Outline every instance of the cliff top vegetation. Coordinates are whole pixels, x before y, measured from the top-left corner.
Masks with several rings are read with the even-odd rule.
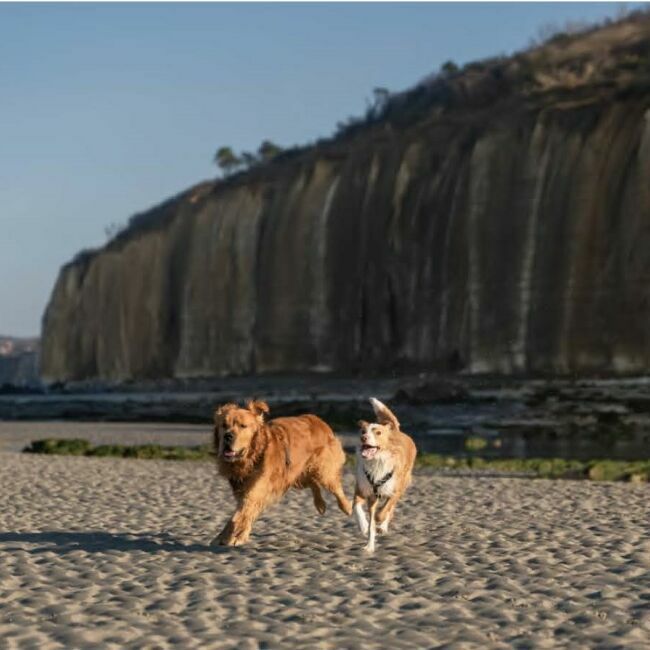
[[[385,88],[375,88],[363,115],[339,122],[333,135],[308,144],[284,149],[269,141],[263,142],[257,154],[235,154],[229,146],[222,146],[215,157],[228,172],[225,177],[203,182],[168,199],[154,207],[133,215],[124,226],[109,225],[106,230],[109,240],[104,248],[118,249],[128,240],[150,229],[163,227],[178,214],[179,203],[195,204],[213,192],[246,182],[263,182],[282,173],[286,165],[297,164],[316,156],[335,157],[344,156],[352,143],[360,139],[370,140],[399,137],[400,132],[434,120],[454,119],[491,108],[497,103],[515,102],[536,105],[565,102],[596,102],[636,93],[646,93],[650,88],[650,9],[634,11],[615,20],[592,25],[568,24],[562,27],[547,25],[542,27],[527,49],[509,56],[499,56],[469,63],[461,67],[449,60],[435,72],[405,91],[393,92]],[[98,250],[89,249],[80,252],[70,264],[85,265]]]

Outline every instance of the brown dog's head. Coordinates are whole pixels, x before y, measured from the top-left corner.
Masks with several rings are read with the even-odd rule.
[[[390,444],[391,436],[395,435],[399,430],[400,426],[399,422],[393,413],[382,402],[372,397],[370,401],[377,419],[377,423],[369,423],[365,421],[359,421],[360,433],[360,450],[361,456],[365,459],[371,459],[376,457],[378,453],[387,448]]]
[[[215,430],[215,444],[218,456],[227,462],[234,462],[245,457],[252,446],[256,435],[264,423],[264,415],[269,413],[269,406],[264,401],[249,401],[245,408],[233,403],[224,404],[216,410],[214,416]]]

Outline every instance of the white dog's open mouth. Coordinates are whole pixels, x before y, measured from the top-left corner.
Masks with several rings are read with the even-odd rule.
[[[378,447],[365,444],[361,444],[361,454],[363,458],[370,459],[374,457],[377,453]]]

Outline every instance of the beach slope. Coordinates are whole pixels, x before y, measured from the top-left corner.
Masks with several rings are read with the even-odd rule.
[[[376,556],[366,557],[352,520],[341,516],[332,503],[324,517],[317,516],[308,493],[292,493],[258,521],[250,545],[232,550],[206,546],[232,508],[230,494],[210,463],[35,456],[0,453],[0,647],[205,648],[311,647],[326,648],[619,647],[646,648],[650,634],[650,489],[647,485],[419,475],[398,509],[393,530],[379,541]],[[346,490],[352,490],[351,471],[347,471]]]

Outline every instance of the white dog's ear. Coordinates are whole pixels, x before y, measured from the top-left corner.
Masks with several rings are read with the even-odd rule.
[[[397,418],[387,406],[375,398],[369,398],[378,422],[392,427],[396,430],[399,430],[400,424]]]

